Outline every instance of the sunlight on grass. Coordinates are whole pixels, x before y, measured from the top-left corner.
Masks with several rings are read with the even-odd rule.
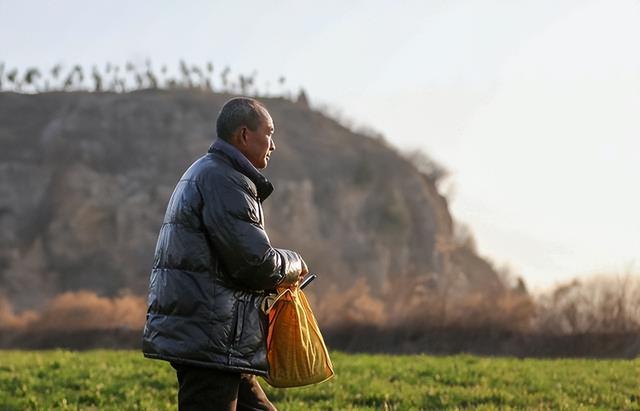
[[[332,352],[337,377],[329,382],[309,387],[289,389],[274,389],[263,383],[268,394],[280,410],[410,410],[436,409],[613,409],[640,410],[640,360],[555,360],[488,358],[464,355],[441,357],[422,355],[407,356],[357,355]],[[53,409],[68,410],[84,409],[115,410],[176,410],[177,386],[173,370],[167,362],[144,359],[140,352],[102,350],[79,352],[57,350],[53,351],[0,351],[0,411]]]

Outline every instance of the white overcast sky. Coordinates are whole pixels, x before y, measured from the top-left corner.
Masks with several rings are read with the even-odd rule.
[[[183,1],[111,2],[0,0],[0,60],[10,67],[38,66],[46,69],[57,63],[89,65],[151,59],[155,65],[166,64],[175,67],[180,59],[195,63],[212,61],[217,70],[228,65],[236,74],[257,71],[259,86],[270,80],[273,91],[277,77],[284,75],[290,88],[305,87],[313,103],[325,103],[341,110],[347,117],[381,131],[391,143],[401,148],[422,148],[452,171],[448,189],[453,193],[451,207],[455,218],[472,226],[481,252],[500,264],[508,264],[536,289],[577,276],[606,272],[638,271],[640,239],[640,0],[434,1]]]

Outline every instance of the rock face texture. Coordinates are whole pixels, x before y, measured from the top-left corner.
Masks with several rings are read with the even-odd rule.
[[[156,238],[172,188],[190,163],[205,153],[214,136],[216,113],[230,96],[194,91],[142,91],[124,94],[75,92],[28,95],[0,92],[0,295],[10,300],[17,309],[37,308],[54,295],[70,290],[89,289],[109,297],[125,291],[145,295]],[[493,267],[467,247],[456,244],[447,203],[430,180],[383,141],[355,134],[305,105],[280,99],[262,99],[274,118],[276,150],[266,173],[277,189],[264,205],[268,231],[275,246],[299,250],[312,270],[323,277],[312,286],[319,295],[332,287],[345,288],[364,278],[372,293],[417,286],[435,289],[445,286],[458,292],[500,292],[505,289]]]

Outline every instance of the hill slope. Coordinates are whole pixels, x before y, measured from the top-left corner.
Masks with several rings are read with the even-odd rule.
[[[228,95],[189,91],[142,91],[124,94],[75,92],[26,95],[0,92],[0,296],[8,297],[17,308],[38,307],[50,297],[67,290],[88,289],[113,296],[125,289],[144,296],[157,234],[172,187],[190,163],[205,152],[213,137],[215,117]],[[446,202],[433,183],[383,142],[356,134],[308,107],[281,99],[263,99],[276,123],[276,150],[266,173],[277,189],[265,204],[267,229],[275,246],[295,249],[304,256],[312,270],[323,277],[312,286],[319,295],[334,287],[345,288],[364,278],[373,294],[388,289],[423,287],[437,289],[445,286],[458,292],[500,293],[504,288],[492,267],[467,247],[457,245],[453,239],[453,224]]]

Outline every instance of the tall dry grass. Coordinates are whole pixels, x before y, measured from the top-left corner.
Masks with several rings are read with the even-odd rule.
[[[10,304],[5,300],[0,300],[0,330],[39,331],[68,331],[122,328],[140,330],[144,325],[146,309],[146,298],[130,295],[125,295],[113,298],[101,297],[91,291],[79,291],[60,294],[47,303],[41,311],[27,311],[20,314],[13,312]]]
[[[640,332],[640,277],[629,274],[614,276],[600,275],[584,280],[574,280],[557,287],[552,291],[541,296],[537,301],[537,311],[532,328],[540,332],[562,335],[593,333],[621,333]]]
[[[599,276],[567,283],[536,297],[516,289],[498,294],[458,294],[411,284],[374,294],[364,280],[345,290],[334,288],[322,295],[309,288],[308,295],[317,318],[330,346],[346,350],[400,352],[433,352],[437,353],[474,352],[481,354],[563,356],[634,356],[640,354],[640,277],[632,275]],[[114,298],[101,297],[90,291],[65,292],[50,300],[41,311],[14,312],[7,301],[0,299],[0,346],[50,347],[71,345],[76,348],[101,346],[106,340],[113,347],[114,340],[125,339],[124,345],[138,346],[146,312],[146,301],[144,297],[125,294]]]

